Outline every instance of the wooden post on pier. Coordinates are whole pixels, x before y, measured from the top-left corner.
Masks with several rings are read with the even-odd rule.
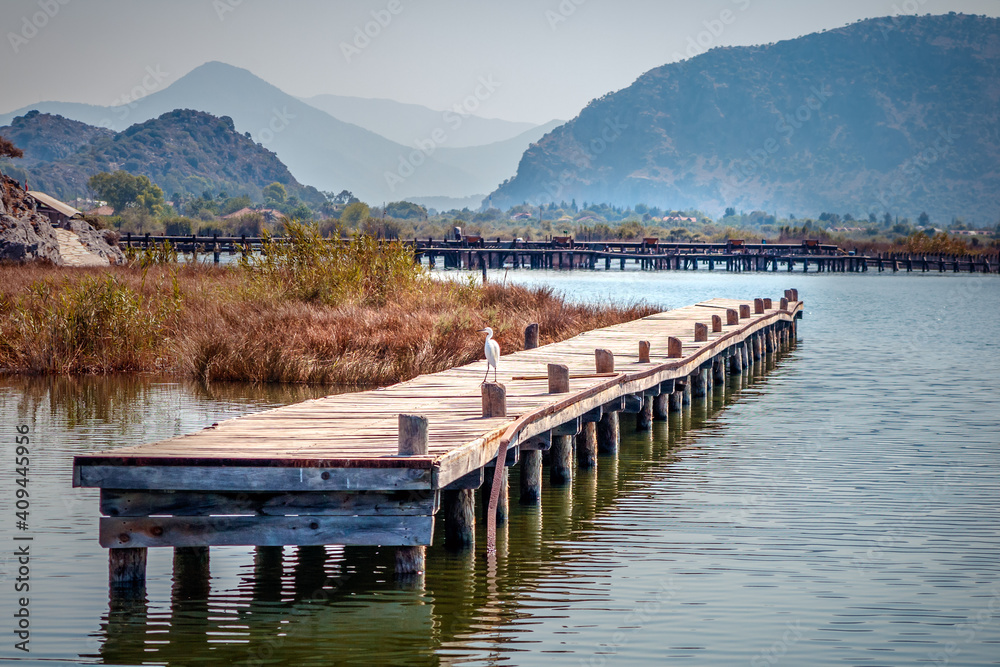
[[[683,407],[683,398],[684,390],[683,385],[680,381],[675,383],[674,391],[670,393],[668,400],[668,412],[677,413],[681,412]]]
[[[597,373],[613,373],[615,365],[613,353],[609,350],[605,349],[595,349],[595,365]]]
[[[705,397],[707,393],[706,386],[705,371],[700,369],[694,372],[691,376],[692,397],[699,398]]]
[[[653,419],[653,396],[642,396],[642,402],[640,410],[636,416],[636,431],[641,432],[650,430]]]
[[[597,424],[597,439],[598,451],[600,454],[617,455],[620,441],[619,418],[619,411],[611,410],[606,410]]]
[[[726,367],[725,358],[720,356],[716,356],[713,361],[714,384],[723,387],[725,386],[726,374]]]
[[[536,323],[531,323],[525,328],[524,335],[524,349],[534,349],[538,347],[539,335],[539,325]]]
[[[641,340],[639,343],[639,363],[650,363],[650,341]]]
[[[532,450],[520,451],[520,488],[519,503],[523,505],[533,505],[539,503],[541,492],[542,458],[542,452],[536,449]]]
[[[117,599],[134,599],[144,597],[145,593],[147,554],[147,547],[137,548],[109,548],[109,588],[111,597]]]
[[[750,306],[746,304],[739,305],[739,318],[742,319],[749,318],[751,315]]]
[[[668,337],[668,358],[679,358],[683,356],[682,345],[682,341],[675,337]]]
[[[569,390],[569,369],[567,365],[563,364],[547,364],[548,389],[548,393],[567,393]]]
[[[507,522],[509,505],[509,496],[508,475],[506,465],[485,467],[484,471],[483,484],[480,490],[480,500],[484,515],[483,519],[488,521],[488,515],[491,499],[498,475],[500,480],[496,506],[496,525],[501,525]]]
[[[563,486],[572,483],[572,463],[574,436],[570,435],[557,435],[553,432],[550,454],[550,474],[549,481],[552,486]]]
[[[738,375],[742,374],[743,370],[742,355],[738,349],[738,348],[732,350],[733,354],[729,357],[730,369],[730,373],[733,375]]]
[[[764,303],[763,299],[759,298],[754,298],[754,314],[760,314],[764,313]]]
[[[398,414],[397,455],[402,456],[419,456],[426,455],[428,450],[428,422],[426,418],[420,415]],[[395,569],[397,574],[404,575],[419,574],[425,570],[426,546],[404,546],[396,548],[396,558]]]
[[[694,338],[695,342],[704,342],[708,340],[708,328],[706,324],[698,322],[694,326]]]
[[[663,392],[654,398],[653,399],[653,419],[656,421],[664,421],[668,419],[669,402],[669,398],[672,392]]]
[[[722,321],[720,315],[712,315],[712,332],[722,332]]]
[[[487,382],[481,385],[482,399],[482,415],[484,418],[507,417],[506,389],[504,384],[493,382]]]
[[[738,311],[734,309],[727,309],[726,313],[727,317],[726,325],[738,325],[740,317]]]
[[[576,437],[577,466],[581,469],[587,470],[596,467],[597,461],[597,422],[591,421],[584,421],[581,431]]]

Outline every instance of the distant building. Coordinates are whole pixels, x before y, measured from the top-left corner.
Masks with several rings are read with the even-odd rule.
[[[253,214],[260,214],[268,221],[287,218],[284,214],[277,210],[273,209],[254,209],[247,207],[245,207],[222,217],[222,219],[231,219]]]
[[[47,216],[52,225],[62,227],[67,227],[70,219],[82,217],[82,213],[75,208],[59,200],[44,193],[36,191],[28,191],[27,196],[35,201],[38,212]]]

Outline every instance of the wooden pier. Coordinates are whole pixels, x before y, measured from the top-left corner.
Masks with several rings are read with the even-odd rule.
[[[492,269],[625,270],[628,266],[650,271],[673,270],[723,270],[733,272],[803,271],[846,273],[877,271],[905,272],[1000,273],[1000,255],[972,255],[893,253],[859,254],[816,241],[793,243],[746,243],[742,242],[700,243],[663,242],[658,240],[579,242],[561,237],[546,241],[488,241],[480,237],[465,237],[459,240],[399,240],[413,248],[415,259],[432,268],[480,270]],[[197,257],[210,255],[219,264],[222,255],[250,254],[261,249],[262,237],[234,237],[162,236],[126,234],[118,243],[127,248],[154,248],[169,243],[174,250]],[[282,237],[273,237],[274,242],[282,242]]]
[[[634,415],[634,429],[649,429],[651,421],[706,393],[730,374],[741,374],[793,341],[802,306],[794,289],[781,298],[746,301],[716,299],[579,335],[566,341],[502,356],[498,383],[483,383],[485,360],[381,389],[329,396],[223,422],[196,433],[157,443],[79,456],[74,459],[74,486],[101,488],[99,543],[109,549],[109,575],[113,592],[144,587],[147,547],[174,547],[184,558],[207,561],[209,546],[374,545],[397,546],[397,569],[403,576],[424,570],[423,549],[432,542],[436,515],[444,518],[446,547],[465,548],[474,540],[476,488],[491,502],[490,521],[504,522],[507,508],[506,466],[520,465],[521,503],[537,502],[542,482],[542,454],[549,453],[549,484],[560,485],[572,481],[574,447],[580,467],[596,465],[596,453],[614,454],[618,448],[621,413]],[[537,337],[537,328],[528,327],[527,348]]]

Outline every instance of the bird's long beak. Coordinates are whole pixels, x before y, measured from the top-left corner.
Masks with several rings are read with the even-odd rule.
[[[477,331],[480,333],[485,333],[486,331],[485,329],[481,329]]]

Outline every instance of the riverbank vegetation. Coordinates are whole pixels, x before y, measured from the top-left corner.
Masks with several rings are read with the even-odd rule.
[[[289,243],[269,243],[262,254],[230,267],[174,263],[169,253],[137,255],[127,267],[69,270],[46,266],[0,265],[0,368],[4,373],[57,374],[166,372],[203,381],[234,381],[331,384],[357,386],[385,385],[483,358],[481,327],[491,325],[504,353],[522,349],[524,326],[538,321],[542,344],[571,337],[584,331],[642,317],[658,309],[648,304],[575,305],[550,289],[434,279],[413,263],[411,252],[401,245],[362,235],[338,241],[324,240],[316,226],[288,224]]]

